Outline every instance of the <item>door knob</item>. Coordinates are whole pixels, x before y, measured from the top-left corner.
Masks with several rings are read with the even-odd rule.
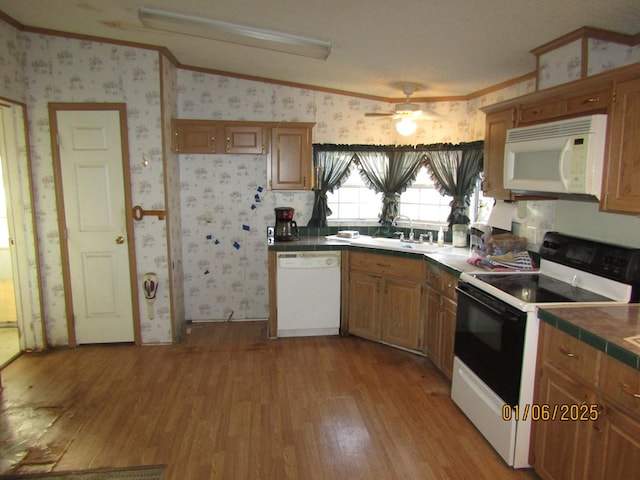
[[[118,244],[122,244],[126,241],[125,240],[123,236],[119,236],[115,239],[115,243]]]

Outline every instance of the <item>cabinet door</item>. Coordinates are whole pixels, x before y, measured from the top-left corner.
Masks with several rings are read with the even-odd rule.
[[[174,123],[174,151],[178,153],[211,154],[217,152],[217,131],[216,126],[206,122],[199,123],[197,122],[181,122]]]
[[[268,145],[265,138],[263,126],[240,126],[224,126],[225,146],[225,152],[231,154],[266,154]]]
[[[484,179],[482,183],[482,188],[485,195],[498,199],[511,200],[511,191],[504,188],[503,173],[504,153],[505,149],[506,131],[514,125],[514,109],[508,109],[506,110],[490,113],[486,115],[486,126],[483,167],[484,173]]]
[[[424,320],[425,328],[425,337],[424,341],[426,354],[437,367],[440,368],[441,348],[441,344],[439,340],[441,334],[442,320],[441,295],[439,291],[431,287],[426,287],[425,304]]]
[[[587,465],[590,460],[591,437],[593,429],[590,421],[563,421],[558,414],[555,420],[537,420],[535,426],[535,442],[534,469],[544,480],[563,480],[584,479],[590,474]],[[577,405],[584,403],[588,405],[595,403],[594,395],[586,388],[564,376],[548,365],[544,364],[540,375],[536,405],[562,406]]]
[[[601,413],[597,421],[593,426],[594,431],[593,435],[594,439],[593,458],[591,470],[592,474],[590,478],[606,480],[624,480],[638,477],[640,470],[640,421],[605,403],[602,407]]]
[[[349,333],[372,340],[380,340],[380,309],[381,279],[378,277],[359,272],[351,272],[349,282]]]
[[[457,303],[443,297],[442,306],[442,312],[440,334],[440,369],[451,381],[453,372],[454,348],[455,339]]]
[[[289,127],[285,128],[272,128],[271,155],[271,188],[275,190],[310,190],[313,185],[313,173],[311,151],[311,129],[307,127]]]
[[[640,79],[634,79],[618,83],[614,88],[614,95],[608,121],[609,153],[605,168],[605,173],[603,197],[601,201],[601,209],[604,211],[640,214],[640,134]]]
[[[420,283],[387,278],[384,283],[382,318],[382,340],[391,344],[411,349],[419,349],[420,332],[421,298],[422,287]]]

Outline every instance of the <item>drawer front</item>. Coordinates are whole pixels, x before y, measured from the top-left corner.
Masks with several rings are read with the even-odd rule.
[[[621,405],[631,410],[640,415],[640,371],[633,368],[607,355],[602,355],[599,379],[599,386],[601,391]]]
[[[421,282],[424,276],[424,271],[425,261],[420,257],[415,259],[411,259],[387,255],[362,253],[358,252],[350,252],[350,269],[357,270],[384,277],[391,276],[406,280],[413,280]]]
[[[610,92],[609,90],[604,90],[569,98],[567,101],[567,114],[593,111],[607,108],[609,104]]]
[[[546,324],[542,323],[544,330],[544,344],[543,349],[544,361],[551,363],[558,367],[562,371],[569,372],[584,379],[591,384],[595,384],[598,379],[599,361],[601,352],[573,337],[557,329]]]
[[[520,109],[519,116],[519,123],[528,123],[560,116],[564,113],[564,102],[557,100],[548,103],[538,104],[530,106],[524,106]]]
[[[440,268],[431,264],[427,263],[426,268],[426,282],[429,287],[435,289],[449,299],[456,301],[457,297],[455,290],[458,281],[455,276]]]

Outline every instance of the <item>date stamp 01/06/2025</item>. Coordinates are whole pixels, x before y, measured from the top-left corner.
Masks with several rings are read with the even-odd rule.
[[[502,410],[502,419],[505,421],[525,421],[529,420],[534,421],[594,421],[598,420],[600,414],[601,408],[598,404],[535,404],[513,405],[504,404]]]

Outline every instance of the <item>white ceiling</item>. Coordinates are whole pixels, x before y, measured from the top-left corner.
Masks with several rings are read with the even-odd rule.
[[[167,47],[182,65],[325,88],[389,99],[403,97],[398,82],[420,83],[424,88],[416,92],[415,98],[466,95],[533,71],[536,59],[531,50],[582,27],[587,26],[629,34],[640,33],[640,6],[637,0],[334,0],[235,0],[231,1],[189,0],[0,0],[0,10],[24,26],[41,28]],[[188,36],[154,31],[143,27],[138,18],[138,6],[170,10],[238,24],[332,41],[332,50],[327,60],[319,60]]]

